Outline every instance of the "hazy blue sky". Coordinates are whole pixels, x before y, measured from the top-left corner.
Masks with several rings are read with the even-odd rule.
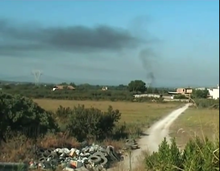
[[[171,1],[167,0],[161,1],[157,0],[147,1],[91,1],[48,1],[18,0],[14,1],[6,0],[1,0],[0,5],[0,79],[33,81],[33,77],[30,72],[34,69],[40,69],[43,73],[41,81],[46,82],[69,82],[99,84],[127,84],[130,80],[141,79],[147,83],[151,81],[153,86],[215,86],[219,81],[219,0],[199,0]]]

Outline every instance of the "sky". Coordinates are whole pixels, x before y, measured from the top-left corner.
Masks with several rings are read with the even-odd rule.
[[[107,85],[112,85],[127,84],[132,80],[143,80],[149,86],[161,87],[168,86],[172,87],[197,86],[216,86],[219,82],[219,0],[160,0],[118,1],[96,0],[82,1],[68,0],[64,1],[46,0],[37,1],[31,0],[1,0],[0,5],[0,80],[23,81],[35,81],[33,73],[42,72],[39,82],[51,82],[55,83],[66,82],[73,82],[77,84],[83,83]]]

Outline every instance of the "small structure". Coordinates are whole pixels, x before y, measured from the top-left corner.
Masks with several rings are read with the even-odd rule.
[[[155,98],[161,98],[162,96],[163,95],[155,94],[138,94],[133,96],[136,98],[146,97]]]
[[[206,89],[209,91],[209,94],[212,99],[217,99],[215,100],[219,99],[219,85],[217,85],[217,88],[210,89]]]
[[[75,90],[75,87],[74,87],[70,85],[66,86],[60,85],[56,85],[58,86],[53,87],[52,91],[59,90],[67,89],[70,90]]]
[[[177,88],[176,92],[178,93],[176,94],[182,94],[183,95],[188,94],[192,94],[192,90],[193,92],[192,88]]]
[[[204,87],[198,87],[200,88],[195,88],[195,90],[202,90],[203,91],[207,89]]]
[[[61,85],[57,85],[53,87],[52,91],[59,90],[63,90],[64,88],[65,87]]]
[[[75,90],[75,87],[74,87],[70,85],[69,86],[68,84],[67,89],[71,90]]]
[[[192,88],[177,88],[175,92],[168,92],[169,96],[170,95],[172,96],[169,98],[174,99],[174,96],[177,95],[182,95],[188,97],[192,94],[193,90]]]
[[[107,91],[108,89],[108,87],[102,87],[102,91]]]

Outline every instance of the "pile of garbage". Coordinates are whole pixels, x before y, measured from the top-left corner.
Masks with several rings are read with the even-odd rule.
[[[102,171],[110,167],[110,164],[116,162],[123,160],[122,154],[116,152],[113,146],[102,147],[102,146],[95,144],[90,145],[92,146],[87,146],[79,150],[80,149],[72,148],[71,149],[65,148],[59,148],[43,149],[39,149],[35,152],[38,159],[38,161],[36,161],[32,160],[29,164],[29,168],[31,169],[35,169],[40,168],[44,170],[50,169],[48,170],[54,170],[58,167],[64,168],[62,169],[65,170],[77,170],[80,168],[84,168],[87,170]]]
[[[135,139],[126,139],[125,144],[123,150],[134,150],[139,148],[139,147]]]

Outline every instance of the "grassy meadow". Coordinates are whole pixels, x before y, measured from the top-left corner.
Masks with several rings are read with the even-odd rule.
[[[177,144],[181,147],[183,147],[190,138],[195,138],[193,137],[198,136],[202,138],[207,137],[213,140],[219,137],[219,110],[213,109],[204,109],[190,108],[184,112],[174,123],[171,127],[170,130],[170,134],[172,137],[176,137]]]
[[[76,106],[79,104],[83,104],[87,107],[92,107],[97,108],[103,111],[107,110],[108,106],[111,105],[114,109],[118,109],[122,114],[120,122],[126,122],[127,124],[138,125],[143,125],[150,126],[154,122],[165,116],[175,109],[179,107],[184,104],[176,103],[149,103],[145,102],[141,103],[129,102],[122,102],[100,101],[86,101],[64,100],[40,99],[35,99],[33,100],[46,110],[54,111],[61,105],[65,107],[71,107]],[[171,137],[176,137],[177,143],[182,146],[191,138],[195,137],[195,135],[202,137],[206,137],[211,138],[219,132],[219,110],[212,109],[199,109],[191,107],[183,113],[173,124],[170,129],[170,133]]]
[[[129,102],[121,102],[101,101],[85,101],[65,100],[61,100],[41,99],[34,99],[35,102],[39,104],[42,108],[47,109],[45,110],[55,111],[59,106],[60,105],[64,107],[71,107],[76,106],[79,104],[84,104],[86,108],[87,107],[92,107],[97,108],[103,111],[107,110],[109,105],[111,105],[114,109],[118,109],[121,113],[122,114],[120,122],[133,123],[147,123],[151,121],[154,121],[166,115],[173,110],[179,107],[182,104],[176,103],[149,103],[145,102],[141,103]]]

